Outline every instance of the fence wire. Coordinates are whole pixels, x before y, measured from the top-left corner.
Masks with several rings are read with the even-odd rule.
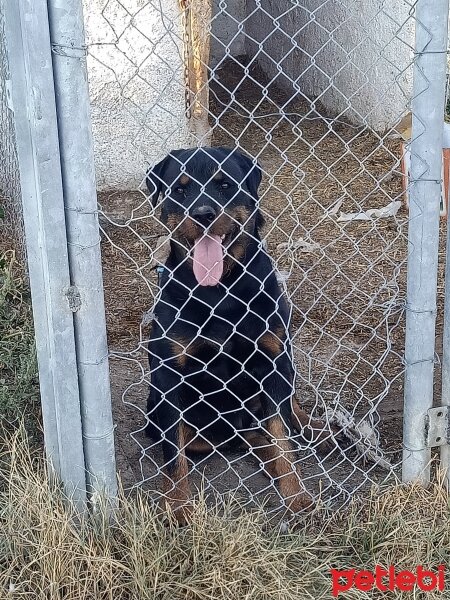
[[[401,173],[402,139],[394,125],[406,116],[410,100],[413,59],[414,2],[305,1],[268,0],[204,3],[194,1],[175,3],[109,0],[86,7],[87,39],[99,173],[103,263],[117,438],[117,463],[126,486],[177,493],[160,483],[169,470],[170,443],[187,455],[190,482],[218,494],[233,492],[246,504],[267,499],[270,511],[288,499],[281,471],[275,467],[273,416],[280,413],[275,402],[272,415],[248,409],[232,381],[221,379],[219,366],[203,351],[218,341],[203,325],[194,335],[190,326],[199,318],[197,298],[206,298],[198,277],[182,304],[161,309],[180,271],[165,268],[159,283],[157,267],[166,264],[169,240],[178,240],[184,252],[181,262],[195,261],[195,243],[206,244],[197,228],[191,240],[186,232],[189,213],[186,203],[174,198],[178,220],[161,217],[164,193],[152,208],[145,182],[146,170],[180,145],[234,147],[258,162],[262,170],[259,205],[266,222],[261,242],[254,236],[260,252],[269,254],[290,308],[291,354],[283,330],[278,337],[296,370],[295,382],[284,380],[310,418],[322,422],[328,443],[319,447],[299,428],[290,432],[294,445],[278,449],[294,470],[299,463],[306,493],[331,505],[345,502],[371,485],[397,476],[402,446],[404,319],[407,237],[407,213]],[[203,179],[183,156],[171,181],[160,177],[169,187],[179,187],[181,175],[203,188],[207,204],[217,203],[218,193],[212,192],[214,173],[220,170],[234,191],[227,202],[218,207],[219,215],[228,214],[246,188],[223,159],[215,159],[215,168]],[[191,453],[195,442],[210,442],[208,425],[197,414],[207,414],[223,431],[233,419],[224,407],[216,409],[220,391],[225,394],[231,410],[251,415],[211,453]],[[263,328],[241,332],[241,342],[261,353],[261,337],[273,328],[276,310],[265,316]],[[222,365],[233,359],[233,321],[221,313],[227,333],[220,341]],[[265,453],[245,444],[247,428],[266,432]],[[210,243],[222,244],[219,262],[231,259],[232,245],[227,246],[212,225]],[[141,181],[118,189],[117,172],[132,183],[136,177],[129,162],[141,172]],[[241,217],[229,217],[241,234],[253,217]],[[239,299],[237,286],[220,288],[231,304]],[[205,371],[219,380],[213,391],[200,382]],[[243,280],[252,269],[242,257],[237,259]],[[109,151],[117,157],[109,178],[105,165]],[[276,376],[283,386],[276,360],[263,377]],[[155,410],[148,415],[146,400],[151,387]],[[148,420],[155,425],[152,439],[144,435]],[[261,394],[265,384],[249,374]],[[172,347],[172,356],[163,357],[161,348]],[[178,464],[178,476],[186,478],[185,470]],[[111,126],[119,121],[118,136]],[[199,411],[185,411],[187,403]]]

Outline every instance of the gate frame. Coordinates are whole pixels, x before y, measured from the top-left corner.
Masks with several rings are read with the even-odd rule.
[[[65,491],[79,511],[85,509],[87,500],[93,508],[104,498],[114,502],[117,494],[113,428],[99,234],[86,63],[77,51],[77,40],[84,40],[82,9],[80,1],[17,0],[5,3],[5,32],[11,79],[9,85],[15,129],[38,361],[46,453],[53,473],[62,481]],[[67,39],[58,38],[60,28],[67,31]]]
[[[86,502],[86,490],[92,499],[99,493],[113,499],[117,493],[107,345],[94,165],[82,6],[81,0],[17,0],[5,3],[5,27],[11,77],[11,106],[14,116],[40,378],[46,449],[54,470],[63,481],[66,491],[81,508]],[[412,108],[411,174],[409,196],[410,217],[408,232],[408,281],[406,315],[403,480],[429,483],[431,450],[426,441],[429,412],[433,404],[433,384],[439,231],[439,206],[441,194],[442,128],[444,110],[449,0],[417,0],[415,18],[416,27],[414,77]],[[449,337],[445,335],[443,404],[449,405],[448,391],[450,376]],[[448,467],[450,452],[448,444],[441,449],[444,466]],[[446,329],[449,330],[450,307],[446,303]]]

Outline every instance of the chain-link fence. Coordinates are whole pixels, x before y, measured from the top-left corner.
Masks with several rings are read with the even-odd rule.
[[[424,204],[419,186],[438,184],[434,139],[446,77],[425,61],[445,55],[424,3],[418,20],[415,1],[343,0],[181,0],[95,0],[85,3],[86,46],[82,42],[78,2],[72,0],[66,12],[49,0],[49,27],[68,240],[69,306],[74,315],[74,331],[86,468],[103,477],[108,451],[99,459],[100,444],[111,435],[103,400],[95,405],[95,368],[103,364],[101,309],[95,264],[97,243],[101,244],[118,470],[125,485],[165,493],[175,507],[186,502],[193,486],[214,494],[234,493],[244,504],[266,501],[270,512],[285,504],[299,510],[312,498],[334,506],[399,473],[402,452],[429,454],[427,410],[432,403],[432,389],[406,443],[402,435],[405,364],[410,373],[409,386],[422,373],[425,387],[431,382],[433,365],[435,298],[433,279],[437,263],[437,203]],[[82,85],[85,54],[88,68],[102,242],[98,242],[90,194],[91,150],[83,92],[70,86]],[[411,264],[422,264],[427,273],[415,272],[406,303],[408,236]],[[405,357],[405,315],[408,311],[417,335]],[[422,102],[431,89],[438,99],[428,117]],[[82,119],[84,155],[76,145],[77,117]],[[430,276],[419,295],[415,287],[421,277]],[[95,427],[95,406],[100,406],[101,426]],[[98,370],[103,399],[106,379]],[[95,303],[99,312],[85,313]],[[76,33],[63,29],[72,24]]]
[[[15,240],[16,247],[25,266],[25,255],[20,193],[20,185],[18,171],[18,165],[14,137],[14,128],[11,107],[11,103],[8,92],[9,86],[9,72],[6,51],[3,2],[0,2],[0,165],[0,208],[3,212],[4,218],[3,226],[7,236]]]
[[[110,92],[137,132],[127,139],[137,154],[158,164],[185,127],[200,146],[235,147],[261,164],[260,206],[266,224],[261,235],[291,308],[290,322],[296,397],[312,419],[322,420],[329,439],[324,453],[297,430],[294,436],[304,485],[309,493],[326,501],[345,501],[356,492],[397,472],[402,445],[403,361],[407,217],[402,186],[400,134],[393,128],[406,115],[411,94],[413,55],[413,5],[409,3],[347,2],[220,2],[206,10],[205,3],[187,2],[180,16],[156,2],[134,3],[111,1],[87,10],[88,46],[92,74],[100,67],[110,75]],[[216,170],[236,189],[223,209],[227,213],[244,200],[246,187],[220,154],[210,159],[201,154],[186,164],[189,155],[182,153],[161,177],[164,191],[181,185],[184,201],[172,196],[172,205],[159,216],[166,199],[160,197],[154,210],[147,201],[144,182],[139,190],[105,192],[100,195],[103,236],[103,263],[117,433],[119,467],[126,483],[154,488],[163,463],[171,456],[170,443],[185,449],[192,480],[221,492],[237,490],[248,499],[262,498],[275,489],[260,468],[263,463],[273,479],[281,479],[272,455],[247,449],[245,428],[268,427],[269,415],[252,412],[241,392],[256,395],[256,386],[246,386],[226,360],[240,360],[235,345],[256,344],[254,351],[263,360],[264,350],[257,340],[275,328],[276,317],[261,306],[254,309],[266,322],[258,327],[236,309],[240,287],[254,273],[246,255],[236,259],[236,245],[223,243],[219,263],[231,256],[240,275],[218,284],[224,297],[229,299],[230,317],[220,311],[224,332],[198,321],[199,298],[209,306],[214,294],[197,280],[187,283],[191,294],[176,302],[173,283],[199,252],[201,229],[186,233],[191,185],[205,186],[204,205],[222,204],[226,194],[211,191]],[[181,243],[181,253],[172,245],[173,280],[164,269],[159,286],[156,265],[163,265],[169,251],[165,236]],[[152,388],[150,421],[158,423],[151,439],[145,438],[147,387]],[[166,420],[173,407],[173,419],[188,426],[182,443],[167,432],[175,423]],[[169,108],[188,90],[186,116],[181,120]],[[244,220],[232,216],[234,226],[249,232],[253,222],[248,214]],[[232,332],[241,319],[249,329],[239,343]],[[167,38],[180,54],[177,61],[166,60]],[[97,38],[101,19],[110,29],[107,43]],[[217,388],[201,379],[205,369],[218,379]],[[209,167],[207,179],[195,170],[196,159]],[[219,432],[215,445],[211,425],[239,436]],[[205,451],[211,434],[214,453]],[[173,117],[157,130],[167,112]],[[211,225],[211,236],[223,230]],[[203,455],[190,452],[205,446]],[[211,423],[199,416],[208,412]],[[190,184],[182,186],[183,173]]]

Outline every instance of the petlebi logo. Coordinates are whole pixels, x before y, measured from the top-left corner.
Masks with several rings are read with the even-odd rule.
[[[352,569],[345,570],[331,569],[332,587],[332,595],[335,597],[353,588],[363,591],[371,591],[373,588],[383,592],[388,592],[396,590],[401,591],[411,591],[415,589],[427,592],[436,591],[443,591],[445,588],[445,565],[439,565],[435,571],[426,569],[422,566],[417,566],[414,571],[406,570],[397,570],[393,565],[386,568],[377,565],[373,571]]]

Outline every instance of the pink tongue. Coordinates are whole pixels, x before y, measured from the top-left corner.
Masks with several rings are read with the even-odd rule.
[[[218,284],[223,273],[223,251],[221,239],[218,235],[206,235],[201,238],[197,239],[194,246],[193,259],[193,268],[194,274],[198,283],[203,286],[213,286]]]

